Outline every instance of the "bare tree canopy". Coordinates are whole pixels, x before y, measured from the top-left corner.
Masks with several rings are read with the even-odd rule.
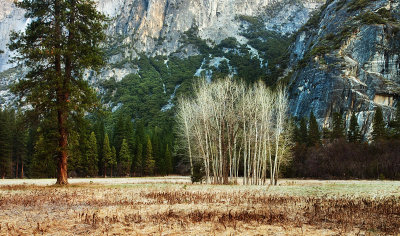
[[[196,86],[195,98],[180,98],[177,117],[179,125],[179,132],[182,141],[187,149],[191,167],[191,171],[193,175],[193,163],[201,163],[204,168],[206,182],[220,184],[237,183],[239,175],[243,176],[243,184],[251,184],[255,185],[266,184],[269,175],[271,184],[277,184],[281,164],[287,164],[291,157],[290,152],[292,144],[290,135],[290,127],[288,119],[288,101],[286,91],[280,87],[273,92],[261,82],[251,86],[247,86],[242,82],[236,82],[228,78],[208,84],[203,80]]]

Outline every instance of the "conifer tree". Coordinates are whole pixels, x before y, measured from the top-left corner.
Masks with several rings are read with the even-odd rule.
[[[133,155],[135,146],[134,135],[134,129],[132,121],[128,118],[127,118],[125,122],[126,122],[125,126],[126,130],[126,134],[125,138],[127,141],[129,148],[129,150],[131,154],[132,157]]]
[[[88,144],[88,149],[86,153],[87,163],[87,174],[92,177],[94,177],[98,175],[98,160],[97,141],[96,136],[94,132],[91,132],[91,133]]]
[[[11,175],[12,165],[12,148],[13,150],[11,135],[12,135],[10,127],[10,121],[9,112],[5,110],[0,110],[0,178],[4,178]]]
[[[306,144],[308,141],[308,135],[307,122],[305,118],[303,117],[300,122],[299,137],[300,143],[302,143]]]
[[[111,149],[111,155],[112,153],[111,158],[109,164],[111,172],[111,178],[113,175],[113,168],[114,170],[117,164],[117,156],[115,147],[113,146]]]
[[[150,138],[148,136],[147,140],[146,151],[145,165],[145,169],[144,170],[146,175],[152,175],[154,174],[155,162],[153,155],[152,146]]]
[[[336,112],[334,113],[333,114],[332,121],[333,125],[331,135],[331,139],[334,140],[343,138],[345,134],[345,124],[341,113]]]
[[[400,139],[400,102],[398,102],[396,108],[395,118],[391,123],[392,133],[392,137],[395,139]]]
[[[167,175],[172,173],[173,169],[172,158],[172,154],[170,150],[169,149],[169,145],[167,144],[165,152],[165,174],[167,174]]]
[[[105,133],[105,126],[104,121],[102,117],[97,117],[97,120],[95,124],[95,130],[96,138],[98,145],[97,144],[98,150],[98,165],[99,175],[104,175],[103,170],[104,172],[104,164],[103,149],[106,131]]]
[[[387,136],[384,119],[383,120],[383,115],[382,108],[378,106],[375,111],[375,115],[374,115],[372,127],[373,129],[372,134],[372,138],[374,142],[385,139]]]
[[[360,142],[362,138],[361,135],[360,129],[358,124],[357,117],[356,117],[354,112],[353,111],[350,121],[350,123],[347,138],[348,138],[348,142],[352,143],[356,143]]]
[[[127,135],[126,136],[127,131],[126,129],[123,115],[120,113],[117,118],[117,121],[114,126],[113,135],[113,143],[117,151],[121,149],[122,142],[124,138],[125,140]],[[119,161],[119,156],[118,154],[117,160]]]
[[[54,160],[52,151],[48,149],[48,140],[46,140],[45,136],[39,131],[40,134],[35,144],[34,152],[32,161],[31,166],[31,177],[38,178],[46,178],[50,177],[52,178],[56,176],[56,164]]]
[[[300,143],[301,141],[300,129],[299,128],[295,120],[296,119],[292,119],[291,121],[291,125],[293,128],[293,141],[297,143]]]
[[[80,149],[80,145],[79,134],[76,132],[70,132],[69,136],[68,147],[69,158],[68,159],[68,172],[69,174],[74,173],[74,175],[72,176],[79,175],[84,175],[85,172],[86,174],[86,168],[87,166],[85,158],[83,154]]]
[[[105,134],[105,138],[104,139],[102,152],[103,154],[103,160],[104,172],[104,177],[106,177],[107,173],[107,168],[111,166],[110,165],[112,158],[112,151],[110,146],[109,137],[108,139],[108,134]]]
[[[332,136],[332,133],[330,129],[326,127],[325,126],[322,130],[322,138],[325,140],[330,140]]]
[[[134,165],[133,168],[135,172],[141,175],[143,175],[143,165],[144,167],[143,158],[143,147],[142,143],[140,143],[137,145],[136,154],[134,157],[133,164]]]
[[[16,124],[15,131],[13,137],[13,145],[14,149],[13,153],[15,162],[15,177],[18,178],[24,178],[24,167],[27,155],[27,145],[28,133],[23,114],[19,112],[16,117],[16,119],[15,126]]]
[[[132,160],[129,149],[128,143],[126,139],[123,139],[120,152],[119,153],[120,164],[119,162],[120,170],[120,175],[125,176],[129,176],[130,172],[131,164]]]
[[[78,0],[63,1],[59,0],[50,1],[28,0],[15,1],[15,5],[25,10],[25,17],[31,19],[24,32],[12,34],[9,49],[16,52],[14,59],[21,63],[28,71],[23,79],[19,80],[12,89],[20,98],[21,105],[31,105],[38,114],[46,116],[52,113],[56,114],[58,137],[58,147],[57,184],[63,185],[68,184],[67,168],[68,152],[68,140],[70,129],[70,117],[77,114],[81,115],[93,106],[96,100],[94,91],[83,78],[84,70],[89,69],[98,70],[104,63],[102,52],[98,45],[106,38],[103,32],[105,16],[96,10],[95,2],[91,0],[84,1]]]
[[[313,146],[321,143],[321,136],[318,124],[314,115],[312,111],[310,114],[309,122],[308,139],[308,144],[309,146]]]

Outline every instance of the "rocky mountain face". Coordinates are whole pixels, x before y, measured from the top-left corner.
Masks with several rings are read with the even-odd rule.
[[[13,4],[13,0],[1,0],[0,3],[0,49],[6,52],[0,55],[0,72],[10,68],[12,65],[8,63],[9,53],[7,49],[7,45],[9,41],[10,32],[13,30],[16,31],[20,31],[24,29],[27,21],[24,17],[24,12],[20,9],[16,8]]]
[[[290,0],[194,0],[190,1],[182,0],[126,0],[118,3],[121,8],[115,16],[115,20],[109,30],[112,35],[123,37],[121,43],[131,47],[124,52],[133,56],[138,52],[145,52],[152,55],[168,55],[178,50],[182,45],[179,41],[183,32],[187,31],[195,25],[198,29],[198,37],[215,43],[232,36],[242,43],[246,43],[246,38],[241,36],[240,21],[236,18],[241,15],[252,16],[262,16],[265,20],[266,27],[273,29],[282,33],[293,33],[299,28],[308,20],[310,12],[318,8],[324,2],[320,0],[306,0],[302,1]],[[185,56],[189,56],[194,53],[188,47]]]
[[[205,76],[211,78],[213,74],[223,72],[232,75],[242,76],[256,71],[254,80],[266,77],[279,77],[288,81],[290,94],[290,112],[297,117],[307,116],[313,110],[321,125],[329,126],[331,113],[340,112],[350,118],[351,112],[356,112],[359,122],[365,133],[370,131],[373,112],[376,106],[383,106],[387,119],[391,116],[400,91],[399,38],[399,4],[398,0],[302,0],[109,0],[98,0],[98,8],[112,18],[107,32],[110,37],[106,45],[109,63],[99,76],[87,76],[94,84],[111,79],[117,83],[129,75],[136,75],[141,78],[148,76],[144,71],[151,70],[151,78],[161,79],[157,89],[165,94],[158,110],[164,112],[166,105],[170,109],[175,93],[185,88],[184,79],[175,79],[179,76],[186,78],[181,72],[175,73],[183,64],[172,57],[187,60],[191,67],[198,68],[184,71],[194,76]],[[12,66],[7,62],[8,53],[5,47],[10,30],[22,30],[27,21],[23,16],[23,12],[12,6],[12,0],[0,0],[0,49],[7,52],[0,56],[0,88],[2,95],[2,104],[6,103],[6,85],[15,78],[14,70],[5,70]],[[116,110],[125,102],[113,99],[111,106]],[[109,95],[118,94],[114,84],[108,84]],[[145,57],[149,58],[150,63],[139,62]],[[171,75],[172,82],[165,81]]]
[[[295,32],[309,19],[310,13],[317,9],[323,4],[325,0],[195,0],[191,1],[181,0],[98,0],[98,9],[103,12],[111,18],[108,31],[110,38],[109,45],[118,45],[119,51],[112,56],[110,62],[116,62],[125,58],[136,58],[139,52],[149,55],[170,55],[182,47],[186,47],[181,56],[186,57],[197,54],[196,48],[186,45],[180,41],[182,34],[195,26],[198,30],[198,37],[207,40],[211,45],[229,37],[234,37],[241,43],[246,43],[247,39],[241,35],[241,22],[237,16],[261,16],[265,21],[265,27],[283,34],[291,34]],[[21,10],[14,7],[11,0],[1,0],[0,5],[0,49],[7,51],[6,44],[9,39],[10,30],[22,30],[26,23]],[[10,67],[7,62],[8,52],[0,60],[0,72]]]
[[[323,126],[329,126],[330,118],[334,112],[345,113],[348,122],[353,111],[356,113],[360,126],[367,135],[370,131],[374,112],[376,106],[382,106],[386,120],[390,120],[394,113],[395,106],[400,94],[400,30],[399,17],[400,6],[399,1],[387,0],[364,1],[344,0],[327,1],[327,3],[320,13],[314,16],[309,22],[297,35],[296,41],[293,46],[291,58],[293,64],[297,64],[290,87],[290,93],[291,97],[290,104],[292,114],[299,117],[307,116],[312,110]]]

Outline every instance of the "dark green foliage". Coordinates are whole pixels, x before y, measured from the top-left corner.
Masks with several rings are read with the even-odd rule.
[[[35,178],[47,178],[49,177],[54,178],[56,175],[56,158],[54,150],[49,149],[49,143],[47,139],[43,134],[40,134],[35,144],[34,153],[32,161],[30,168],[30,177]]]
[[[346,11],[350,12],[364,9],[364,8],[372,2],[376,0],[352,0],[348,6],[348,10]]]
[[[172,173],[173,171],[173,165],[172,154],[169,148],[169,145],[167,144],[164,157],[165,159],[165,164],[164,162],[165,170],[165,174],[167,174],[167,175]]]
[[[27,125],[25,124],[25,120],[23,115],[20,111],[16,114],[14,126],[16,126],[11,130],[14,130],[13,135],[13,155],[15,174],[13,175],[17,178],[24,178],[25,173],[24,172],[25,163],[27,162],[27,150],[28,134]]]
[[[275,85],[277,78],[282,75],[287,66],[289,59],[289,48],[293,41],[293,39],[282,35],[273,31],[266,30],[262,19],[257,17],[241,16],[239,19],[247,23],[247,26],[243,36],[249,39],[248,44],[249,45],[258,50],[259,53],[264,62],[268,62],[267,73],[262,72],[266,69],[260,68],[260,63],[258,59],[254,58],[255,61],[250,61],[255,67],[258,66],[259,68],[242,68],[234,63],[230,63],[238,70],[238,77],[252,83],[260,78],[262,78],[269,86]],[[248,52],[244,52],[243,47],[241,50],[243,59],[251,60],[252,55],[247,56]],[[247,65],[243,62],[238,65]],[[249,71],[252,75],[248,75]]]
[[[322,56],[326,54],[331,52],[331,47],[323,45],[324,46],[318,46],[314,47],[311,51],[311,54],[314,56]]]
[[[375,115],[374,115],[372,127],[373,129],[372,134],[372,138],[374,142],[376,142],[381,141],[387,137],[387,134],[385,122],[384,123],[382,108],[378,106],[375,111]]]
[[[307,144],[308,139],[308,135],[307,122],[305,118],[302,118],[300,122],[299,137],[300,137],[299,139],[299,143]]]
[[[231,48],[233,49],[237,47],[238,45],[238,43],[236,39],[237,38],[229,37],[225,39],[220,42],[219,47],[226,48]]]
[[[400,138],[400,102],[398,102],[396,107],[396,111],[395,118],[389,125],[391,129],[391,134],[392,138],[399,140]]]
[[[360,130],[357,119],[356,115],[355,117],[355,112],[353,112],[351,117],[350,122],[349,128],[347,134],[347,138],[348,142],[353,143],[358,143],[362,141],[362,138]]]
[[[206,54],[211,52],[212,50],[212,48],[208,45],[206,40],[204,40],[199,37],[198,36],[198,27],[196,26],[192,26],[188,31],[184,32],[184,34],[181,40],[182,40],[182,42],[187,44],[191,44],[197,47],[201,54]]]
[[[0,110],[0,178],[10,177],[12,173],[12,159],[13,149],[12,130],[14,119],[14,113],[6,110]]]
[[[322,139],[323,137],[324,141],[326,140],[330,140],[332,135],[331,132],[332,134],[331,130],[327,129],[329,128],[324,127],[322,130]]]
[[[9,48],[17,53],[14,59],[30,69],[25,78],[18,81],[13,90],[16,94],[27,99],[22,101],[33,105],[36,110],[44,114],[61,108],[68,112],[72,109],[76,112],[83,111],[93,105],[95,100],[95,94],[83,78],[83,70],[91,68],[96,69],[103,65],[103,56],[99,45],[105,38],[103,21],[107,18],[103,15],[97,12],[93,1],[31,1],[25,0],[15,4],[26,11],[26,16],[33,20],[28,25],[26,30],[22,33],[13,33]],[[62,102],[59,97],[62,89],[68,95],[66,100]],[[58,26],[53,28],[51,23],[57,21]],[[42,9],[55,9],[55,11],[48,11]],[[62,69],[54,69],[60,65]]]
[[[309,122],[308,137],[308,145],[310,146],[314,146],[320,144],[321,144],[321,136],[318,124],[314,115],[312,111],[310,114]]]
[[[113,134],[113,145],[115,146],[116,150],[121,150],[121,146],[124,139],[128,138],[128,133],[127,135],[128,130],[126,126],[126,123],[123,115],[120,113],[117,118],[117,122],[115,124]],[[117,157],[117,160],[119,160],[119,154]]]
[[[123,139],[121,147],[119,154],[119,174],[122,176],[129,176],[132,163],[132,159],[130,153],[129,147],[127,142],[126,139]]]
[[[300,144],[301,140],[300,130],[296,122],[296,119],[292,119],[291,121],[291,125],[293,128],[293,141]]]
[[[119,104],[122,105],[115,113],[116,120],[127,124],[126,120],[136,119],[140,119],[145,122],[145,126],[153,127],[158,126],[160,127],[173,121],[173,109],[161,111],[163,107],[168,104],[172,94],[177,93],[172,102],[182,93],[187,91],[186,83],[190,83],[196,71],[201,65],[203,58],[202,56],[189,57],[188,59],[180,59],[176,57],[169,57],[166,65],[167,58],[161,57],[149,58],[142,54],[140,59],[131,63],[136,64],[140,69],[139,74],[131,74],[125,77],[119,82],[105,83],[101,85],[106,91],[104,98],[105,103],[111,102],[115,105]],[[122,136],[117,134],[119,140],[112,139],[118,149],[121,144]],[[116,129],[121,129],[117,125]]]
[[[115,172],[113,174],[113,170],[115,171],[115,167],[117,166],[117,156],[115,147],[113,146],[111,149],[111,159],[109,163],[110,168],[111,172],[110,177],[115,176]]]
[[[73,168],[81,169],[82,152],[72,144],[77,143],[78,137],[72,137],[72,142],[68,142],[69,134],[73,135],[73,122],[76,116],[83,116],[85,112],[95,107],[96,99],[95,93],[83,76],[85,70],[99,70],[104,64],[103,53],[99,46],[105,40],[104,28],[105,15],[97,11],[95,2],[90,0],[84,1],[77,0],[65,1],[58,0],[52,1],[38,1],[24,0],[15,2],[16,6],[25,10],[25,17],[31,19],[24,31],[19,33],[13,32],[11,36],[10,50],[15,52],[13,59],[28,70],[24,78],[17,80],[12,90],[18,97],[21,105],[30,105],[39,117],[57,120],[58,140],[58,146],[56,150],[58,154],[57,177],[57,184],[63,185],[68,184],[67,162],[70,151],[73,157],[70,162],[74,164]]]
[[[144,160],[143,157],[143,147],[142,143],[139,143],[136,148],[136,155],[134,156],[135,158],[133,162],[133,166],[134,174],[137,175],[143,175]]]
[[[93,177],[97,176],[98,174],[98,156],[97,141],[96,136],[94,132],[93,131],[90,135],[90,137],[88,143],[88,148],[86,152],[87,173],[88,176]]]
[[[100,117],[102,116],[98,117],[95,117],[94,131],[96,135],[97,144],[98,156],[98,168],[100,172],[99,173],[100,175],[104,175],[103,170],[104,172],[104,167],[105,161],[104,163],[103,149],[105,137],[105,130],[104,117]]]
[[[104,166],[104,176],[108,175],[107,174],[107,168],[108,170],[111,166],[113,155],[108,136],[108,134],[105,134],[105,138],[104,139],[102,151],[103,157],[102,161]]]
[[[367,24],[385,24],[386,22],[382,17],[382,16],[372,12],[369,11],[359,16],[358,19],[361,20],[362,23]]]
[[[148,136],[147,141],[146,150],[145,163],[144,174],[147,175],[153,175],[154,173],[155,166],[155,162],[153,154],[153,150],[150,138]]]
[[[343,117],[341,113],[335,112],[332,116],[332,126],[331,139],[334,140],[340,139],[345,137],[345,123]]]

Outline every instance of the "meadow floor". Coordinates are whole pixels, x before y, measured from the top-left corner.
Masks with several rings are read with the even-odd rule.
[[[118,178],[96,179],[70,179],[70,186],[66,187],[51,186],[56,180],[0,180],[0,235],[176,235],[341,235],[367,235],[400,234],[400,181],[328,181],[306,180],[282,180],[277,187],[232,185],[228,186],[191,184],[188,177],[171,177],[162,178]]]

